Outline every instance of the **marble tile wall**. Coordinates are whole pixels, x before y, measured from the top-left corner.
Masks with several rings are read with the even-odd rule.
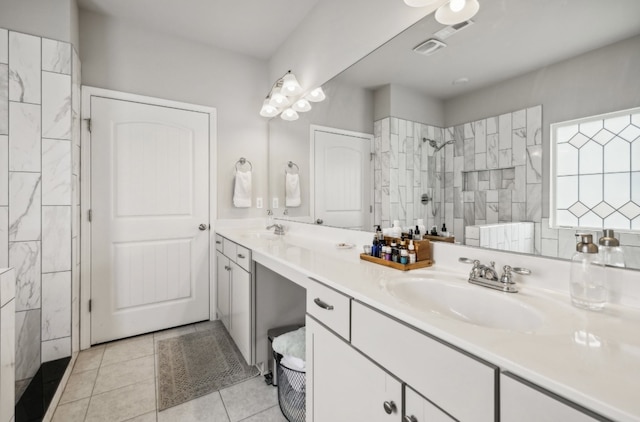
[[[443,151],[436,152],[423,138],[436,140],[440,145],[443,141],[444,129],[398,118],[389,117],[374,122],[374,140],[375,144],[374,165],[374,221],[384,227],[390,227],[393,220],[399,220],[402,227],[410,227],[415,225],[417,219],[423,219],[427,227],[437,224],[439,228],[442,223],[442,170],[445,164]],[[434,199],[423,205],[421,198],[424,193]]]
[[[466,226],[525,221],[534,223],[534,253],[540,253],[540,235],[542,180],[542,106],[537,106],[452,127],[445,129],[445,142],[453,140],[453,144],[446,145],[444,149],[445,161],[444,207],[446,223],[458,240],[463,241]]]
[[[514,223],[502,223],[472,226],[465,227],[465,239],[467,245],[476,246],[487,248],[532,254],[534,250],[534,223],[530,222],[518,222]]]
[[[14,403],[15,393],[14,389],[15,375],[15,292],[16,285],[15,280],[15,270],[11,269],[0,270],[0,421],[13,421],[14,413]]]
[[[73,326],[72,304],[77,304],[79,287],[77,254],[79,203],[79,80],[79,62],[76,50],[69,44],[22,33],[0,29],[0,264],[14,267],[16,272],[16,381],[31,378],[43,362],[71,355]]]

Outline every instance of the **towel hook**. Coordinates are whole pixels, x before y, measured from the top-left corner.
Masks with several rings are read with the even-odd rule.
[[[298,165],[293,162],[294,161],[290,161],[286,164],[289,170],[288,172],[286,168],[285,171],[285,173],[294,174],[299,173],[299,169]],[[297,173],[293,173],[293,169],[295,166],[296,172]]]
[[[237,172],[239,170],[238,165],[242,166],[248,163],[250,167],[250,169],[248,170],[252,171],[252,164],[250,161],[243,157],[242,157],[236,162],[235,167]]]

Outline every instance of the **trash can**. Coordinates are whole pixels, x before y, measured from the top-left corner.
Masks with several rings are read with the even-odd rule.
[[[268,368],[271,372],[270,384],[277,387],[277,363],[275,358],[275,354],[273,350],[273,340],[277,337],[286,333],[294,331],[302,327],[304,325],[289,325],[270,329],[267,331],[267,335],[269,343],[269,355]]]
[[[278,401],[281,410],[286,419],[290,422],[304,422],[306,418],[306,364],[304,360],[305,336],[305,330],[303,326],[302,328],[291,330],[273,338],[279,337],[278,346],[274,348],[273,352],[275,367],[275,374],[274,379],[278,389]]]

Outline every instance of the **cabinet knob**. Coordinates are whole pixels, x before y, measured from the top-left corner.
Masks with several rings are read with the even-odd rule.
[[[246,257],[242,254],[237,254],[237,257],[241,259],[245,259]]]
[[[200,231],[205,231],[207,229],[207,225],[205,224],[200,224],[198,227]]]
[[[392,401],[385,401],[383,404],[384,409],[387,414],[391,414],[396,412],[397,411],[397,407],[395,403]]]
[[[418,419],[413,415],[407,415],[403,418],[403,422],[418,422]]]
[[[321,308],[327,310],[332,310],[334,309],[333,305],[328,304],[320,299],[321,298],[315,298],[314,301],[315,304]]]

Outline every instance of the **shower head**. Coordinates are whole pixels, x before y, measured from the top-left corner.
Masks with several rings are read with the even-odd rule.
[[[436,140],[431,139],[423,138],[423,142],[428,142],[431,147],[435,149],[434,153],[435,152],[437,152],[445,146],[449,144],[451,144],[455,143],[455,142],[454,138],[440,145],[438,145]]]

